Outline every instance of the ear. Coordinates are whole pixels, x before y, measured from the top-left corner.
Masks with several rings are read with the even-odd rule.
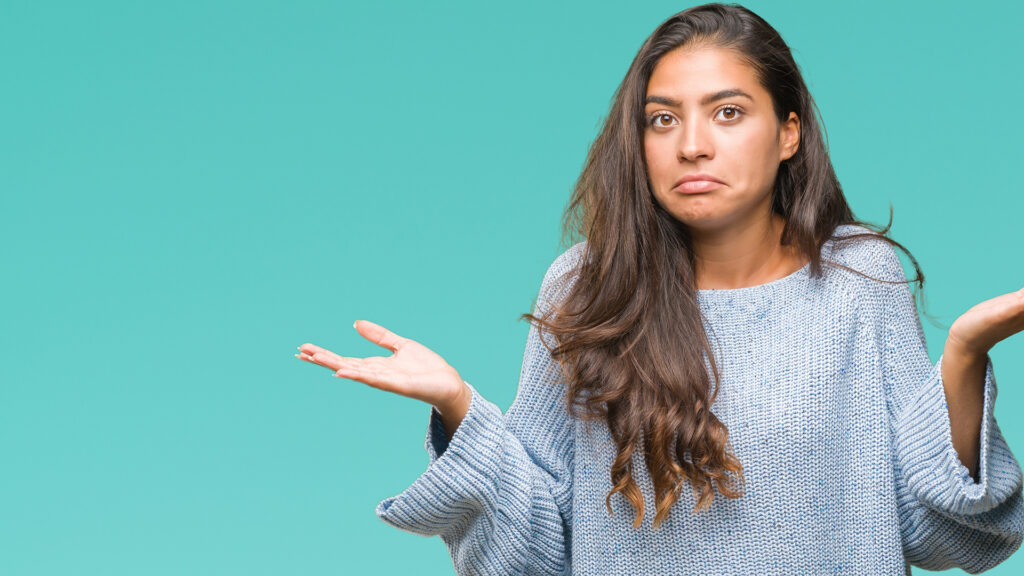
[[[800,121],[795,112],[791,112],[786,121],[780,125],[780,132],[779,136],[780,140],[780,162],[788,159],[794,155],[798,149],[800,136]]]

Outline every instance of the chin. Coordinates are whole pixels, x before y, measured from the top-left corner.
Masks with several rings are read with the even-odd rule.
[[[689,229],[701,231],[712,231],[720,229],[729,224],[730,220],[728,217],[723,217],[719,215],[692,215],[694,214],[679,215],[673,214],[676,220],[683,224]]]

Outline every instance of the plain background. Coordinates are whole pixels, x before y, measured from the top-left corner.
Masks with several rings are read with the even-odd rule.
[[[352,357],[387,353],[355,334],[353,320],[370,319],[437,351],[503,410],[514,399],[528,325],[517,316],[529,311],[545,270],[558,253],[558,219],[611,98],[641,43],[660,22],[690,3],[411,2],[56,2],[5,0],[0,7],[0,291],[0,573],[14,575],[452,574],[443,542],[398,531],[375,517],[375,504],[409,486],[424,469],[427,405],[342,379],[293,357],[297,345],[310,341]],[[790,45],[822,112],[836,169],[857,216],[883,225],[894,205],[893,237],[908,246],[925,270],[928,308],[946,327],[970,306],[1024,286],[1022,267],[1021,105],[1019,3],[831,2],[746,2],[779,30]],[[1000,387],[996,414],[1012,448],[1024,458],[1024,334],[999,344],[991,353]],[[946,330],[924,322],[933,362],[942,351]],[[1018,554],[991,573],[1010,574],[1024,565]]]

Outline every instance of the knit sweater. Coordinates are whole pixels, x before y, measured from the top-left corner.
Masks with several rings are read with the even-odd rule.
[[[745,494],[732,500],[716,493],[710,508],[696,513],[693,491],[684,488],[666,520],[654,531],[653,485],[640,454],[634,453],[633,475],[645,499],[643,525],[633,529],[635,509],[620,492],[611,497],[612,516],[605,505],[616,447],[603,420],[585,425],[566,411],[564,378],[542,342],[555,343],[530,325],[516,397],[505,414],[471,385],[470,410],[449,440],[436,409],[431,406],[426,428],[427,469],[403,492],[379,502],[375,513],[385,522],[406,532],[442,538],[459,575],[666,575],[789,574],[906,575],[912,564],[932,571],[959,567],[972,574],[994,567],[1016,551],[1024,538],[1021,470],[992,413],[997,391],[991,358],[986,361],[978,478],[972,478],[953,447],[939,359],[932,364],[909,285],[878,282],[827,264],[821,276],[813,277],[808,266],[767,284],[741,288],[698,290],[698,302],[721,374],[721,387],[711,410],[729,430],[729,445],[743,466]],[[875,239],[836,244],[836,237],[869,229],[849,224],[840,226],[822,249],[822,256],[878,279],[907,280],[893,246]],[[571,287],[587,241],[560,253],[545,274],[534,312],[543,313]]]

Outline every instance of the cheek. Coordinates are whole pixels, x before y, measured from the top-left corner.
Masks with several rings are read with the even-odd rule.
[[[651,183],[657,187],[666,177],[670,177],[673,167],[671,153],[667,156],[662,147],[653,144],[649,141],[645,141],[645,155],[648,172]],[[669,176],[665,176],[667,172]]]
[[[778,148],[777,143],[767,131],[759,131],[744,135],[735,142],[736,158],[749,159],[746,161],[733,163],[739,176],[750,185],[759,187],[772,182],[777,166]]]

